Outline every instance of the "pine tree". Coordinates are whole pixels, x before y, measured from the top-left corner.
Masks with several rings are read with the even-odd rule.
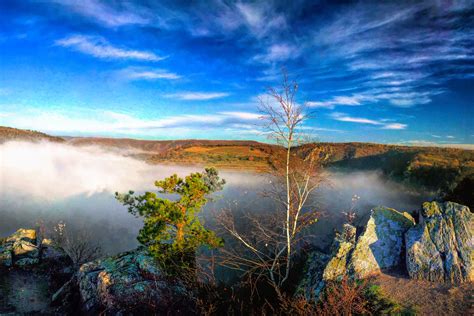
[[[168,272],[178,273],[185,269],[195,269],[195,253],[198,247],[204,246],[215,248],[223,245],[223,240],[217,237],[214,232],[205,228],[197,216],[207,202],[210,194],[223,188],[225,180],[219,178],[217,170],[213,168],[206,168],[204,173],[192,173],[183,179],[175,174],[163,180],[154,182],[159,192],[146,192],[142,195],[135,195],[133,190],[126,194],[116,193],[116,199],[126,206],[131,214],[138,217],[143,217],[144,225],[140,230],[137,238],[140,243],[147,247],[150,252]],[[169,199],[162,197],[168,195],[178,195],[179,199]]]

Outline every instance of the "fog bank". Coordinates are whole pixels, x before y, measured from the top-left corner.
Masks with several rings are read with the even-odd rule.
[[[51,226],[61,220],[76,228],[88,230],[97,242],[109,253],[130,249],[136,245],[135,237],[141,225],[141,221],[128,214],[127,210],[114,199],[113,192],[153,190],[153,182],[175,173],[185,175],[193,171],[199,171],[198,167],[151,165],[127,156],[128,152],[111,151],[98,147],[76,147],[66,144],[14,142],[0,144],[0,237],[8,235],[20,227],[32,227],[39,219]],[[387,180],[378,172],[361,172],[343,173],[334,171],[329,173],[329,182],[314,195],[314,207],[321,212],[321,221],[314,226],[314,242],[325,244],[331,238],[333,230],[343,221],[342,212],[350,207],[351,197],[355,194],[361,197],[356,207],[360,219],[375,205],[384,205],[401,210],[416,210],[422,202],[430,196],[425,193],[410,193],[401,185]],[[274,208],[271,201],[263,199],[259,193],[265,188],[267,180],[261,175],[244,172],[234,172],[220,171],[221,175],[227,182],[224,190],[218,194],[215,201],[208,204],[202,215],[212,224],[212,215],[223,207],[250,212],[257,212]]]

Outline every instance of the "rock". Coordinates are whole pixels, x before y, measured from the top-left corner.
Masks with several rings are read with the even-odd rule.
[[[473,268],[474,256],[474,242],[473,238],[474,226],[474,216],[466,206],[451,202],[440,203],[436,202],[425,202],[420,217],[420,223],[405,234],[406,246],[406,263],[408,272],[411,278],[458,284],[466,282],[474,281],[474,272]]]
[[[310,254],[308,258],[305,275],[299,285],[297,292],[306,296],[307,299],[311,299],[318,298],[328,281],[333,281],[341,279],[345,275],[349,256],[355,245],[356,228],[348,223],[343,226],[343,233],[337,234],[332,244],[330,254],[326,254],[322,252],[316,251]]]
[[[35,231],[30,229],[20,229],[12,235],[2,240],[0,247],[0,304],[3,297],[9,304],[12,310],[17,314],[56,314],[61,315],[70,313],[59,310],[58,313],[49,310],[49,306],[51,293],[55,291],[71,278],[72,272],[70,269],[72,265],[72,261],[61,248],[55,247],[50,243],[42,243],[37,246],[37,239]],[[0,305],[0,314],[3,312]]]
[[[40,251],[38,247],[30,242],[25,240],[18,240],[13,243],[12,248],[13,256],[15,260],[15,261],[19,261],[21,259],[28,259],[35,260],[39,263],[39,255],[40,257],[39,251]]]
[[[318,251],[314,251],[309,254],[307,261],[305,275],[302,279],[298,287],[297,292],[298,294],[303,295],[309,300],[313,298],[318,298],[325,284],[323,280],[323,273],[328,262],[331,258],[331,256],[325,253]]]
[[[65,267],[73,266],[71,265],[73,264],[72,260],[62,248],[55,246],[52,244],[47,245],[49,244],[42,243],[41,255],[41,259],[43,263],[59,265]]]
[[[401,263],[401,256],[403,252],[403,235],[409,228],[414,226],[415,222],[409,214],[383,207],[378,207],[373,210],[362,234],[356,240],[356,228],[349,224],[344,224],[342,233],[337,234],[331,248],[330,254],[315,253],[309,256],[305,276],[300,283],[299,292],[316,300],[328,282],[333,281],[339,281],[345,276],[357,279],[363,278],[397,266]]]
[[[26,229],[20,228],[22,229],[18,229],[15,233],[6,238],[6,243],[13,243],[19,241],[25,241],[34,244],[36,244],[36,231],[32,229]]]
[[[64,314],[71,315],[78,314],[78,311],[80,308],[79,304],[80,300],[76,274],[70,280],[65,283],[62,287],[55,292],[51,298],[51,306],[56,308],[55,313],[59,315]]]
[[[55,246],[51,240],[43,239],[40,245],[37,245],[37,238],[35,230],[29,229],[18,229],[15,233],[4,239],[3,243],[0,246],[0,267],[10,267],[14,266],[24,268],[35,266],[39,264],[44,264],[50,271],[54,268],[62,268],[60,269],[66,268],[72,265],[72,261],[62,248]]]
[[[5,247],[0,246],[0,268],[3,267],[7,267],[5,268],[11,267],[13,263],[12,258],[12,254],[10,250]]]
[[[175,314],[193,313],[193,294],[180,281],[165,276],[152,257],[144,250],[135,250],[104,259],[84,264],[80,268],[78,274],[78,281],[82,305],[85,313],[96,313],[104,311],[108,314],[125,313],[145,313],[149,311],[167,313],[171,311]]]
[[[6,238],[0,248],[0,267],[10,267],[12,266],[25,267],[39,263],[40,253],[40,249],[36,245],[36,234],[35,230],[27,229],[19,229],[13,234]]]
[[[324,270],[323,275],[323,281],[334,281],[342,279],[343,276],[346,275],[348,263],[349,263],[350,255],[355,246],[356,230],[354,226],[347,224],[343,225],[343,233],[337,236],[336,237],[332,247],[332,258],[328,261],[327,265]]]
[[[414,219],[407,213],[401,213],[393,209],[382,207],[378,207],[373,209],[364,231],[358,239],[357,244],[352,254],[349,268],[352,276],[359,279],[378,273],[384,270],[396,267],[401,263],[401,258],[403,242],[403,237],[406,231],[415,225]]]
[[[39,263],[39,258],[23,258],[15,261],[15,266],[22,268],[24,268],[36,265]]]

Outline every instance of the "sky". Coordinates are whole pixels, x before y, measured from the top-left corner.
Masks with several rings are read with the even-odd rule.
[[[23,0],[19,1],[1,0],[0,5],[0,125],[36,130],[61,136],[98,136],[152,139],[250,139],[265,141],[267,135],[260,127],[259,101],[269,87],[279,87],[284,68],[299,87],[297,102],[305,105],[312,115],[304,126],[304,131],[320,141],[338,142],[351,141],[423,145],[474,144],[474,1],[468,1],[290,1],[179,1]]]

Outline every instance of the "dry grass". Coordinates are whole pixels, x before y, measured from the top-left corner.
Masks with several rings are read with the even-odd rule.
[[[404,276],[398,275],[393,275],[382,274],[374,278],[373,283],[379,285],[385,294],[405,307],[415,306],[420,315],[474,315],[474,284],[468,283],[461,286],[453,287],[449,285],[409,279]]]

